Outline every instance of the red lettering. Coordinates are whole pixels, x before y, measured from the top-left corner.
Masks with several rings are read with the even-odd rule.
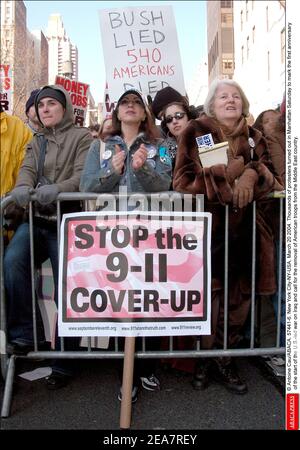
[[[150,62],[149,55],[149,50],[147,49],[148,48],[144,49],[145,53],[143,55],[143,49],[141,47],[139,50],[140,58],[146,58],[146,59],[148,63]]]
[[[121,78],[121,76],[117,69],[118,68],[114,68],[113,77],[114,79],[119,78]]]
[[[58,76],[56,76],[55,84],[60,85],[64,87],[65,82],[65,78]]]
[[[11,82],[10,78],[6,78],[3,80],[3,84],[2,85],[4,90],[9,90],[11,86]]]
[[[144,66],[142,65],[137,66],[139,67],[139,71],[140,75],[145,75]]]
[[[3,64],[0,65],[0,69],[1,73],[3,70],[4,74],[4,77],[8,77],[9,75],[9,71],[10,65],[3,65],[5,64],[1,65]]]
[[[82,84],[83,90],[84,90],[83,95],[86,96],[87,96],[87,91],[89,87],[89,85],[87,84]]]
[[[158,63],[161,59],[161,53],[159,49],[158,48],[154,48],[152,51],[152,58],[153,62]],[[155,51],[157,55],[155,59]]]
[[[130,63],[128,64],[131,64],[136,63],[138,58],[136,57],[137,56],[132,53],[135,52],[135,49],[131,49],[133,50],[127,50],[128,57],[129,56],[133,58],[133,60],[128,62]]]
[[[77,98],[76,94],[73,93],[69,96],[71,97],[71,101],[73,106],[77,106],[76,102]]]
[[[72,81],[71,86],[71,91],[75,93],[78,93],[78,83],[76,81]]]
[[[65,83],[64,86],[66,90],[70,92],[71,88],[71,80],[67,79],[65,79]]]
[[[87,104],[87,97],[83,97],[74,93],[72,93],[71,96],[72,105],[75,106],[80,106],[84,108],[86,108]]]

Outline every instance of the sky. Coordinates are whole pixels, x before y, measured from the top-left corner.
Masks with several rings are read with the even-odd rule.
[[[192,78],[198,65],[207,55],[206,12],[206,1],[110,1],[38,1],[24,0],[27,11],[27,28],[31,31],[39,28],[45,33],[47,28],[49,15],[57,13],[61,14],[65,30],[72,43],[77,46],[79,58],[79,81],[89,84],[91,93],[97,103],[103,101],[105,81],[105,68],[104,64],[98,11],[102,9],[131,6],[160,5],[172,5],[176,25],[184,77],[186,87]]]

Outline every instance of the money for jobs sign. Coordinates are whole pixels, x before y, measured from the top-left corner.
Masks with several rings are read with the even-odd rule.
[[[100,10],[100,24],[106,71],[106,78],[109,85],[111,100],[115,101],[126,89],[135,88],[147,95],[154,97],[157,91],[169,85],[185,95],[185,90],[175,22],[171,6],[145,6],[139,7]]]
[[[211,282],[210,259],[211,217],[210,213],[168,213],[171,218],[164,218],[163,213],[139,213],[125,213],[84,212],[64,215],[61,227],[61,237],[59,279],[59,336],[116,336],[191,335],[210,334],[210,294]]]
[[[69,92],[72,102],[75,120],[75,125],[84,126],[84,123],[88,105],[88,91],[89,85],[84,83],[60,76],[56,76],[55,84],[62,86]]]
[[[5,112],[10,113],[12,112],[12,70],[10,65],[8,64],[1,64],[0,67],[0,100],[1,106]]]

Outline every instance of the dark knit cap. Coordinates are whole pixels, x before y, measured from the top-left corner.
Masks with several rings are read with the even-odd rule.
[[[169,86],[167,86],[156,93],[156,94],[151,106],[154,115],[158,120],[159,118],[159,113],[169,104],[175,102],[182,102],[187,103],[187,102],[186,98],[181,95],[178,91]]]
[[[123,93],[122,94],[118,100],[117,105],[119,105],[120,101],[126,96],[130,94],[132,94],[136,95],[143,103],[145,107],[145,101],[140,91],[139,91],[135,89],[129,89]]]
[[[66,108],[66,98],[63,92],[57,89],[54,89],[48,86],[44,88],[40,90],[40,91],[36,98],[36,104],[37,104],[44,98],[48,97],[56,99],[57,101],[61,103],[64,108]]]
[[[27,101],[25,109],[26,115],[30,107],[34,105],[35,99],[40,90],[41,89],[36,89],[31,92],[30,96]]]

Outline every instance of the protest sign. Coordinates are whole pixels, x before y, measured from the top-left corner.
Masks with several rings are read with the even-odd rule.
[[[1,106],[5,112],[12,114],[12,70],[10,65],[8,64],[1,64],[0,67],[0,100]]]
[[[75,125],[83,126],[84,124],[88,103],[88,91],[89,85],[84,83],[79,82],[71,79],[59,76],[56,76],[55,84],[63,86],[65,90],[69,92],[74,110],[75,121]]]
[[[116,101],[124,90],[132,88],[137,89],[146,95],[154,96],[161,89],[169,85],[185,96],[185,88],[175,22],[171,6],[144,6],[142,7],[134,7],[102,10],[99,12],[102,41],[106,70],[106,77],[109,87],[111,100]]]
[[[115,103],[111,101],[109,91],[108,83],[106,83],[106,87],[105,89],[103,106],[102,113],[102,119],[111,118],[115,105]]]
[[[210,334],[210,290],[211,276],[210,263],[211,215],[207,213],[169,213],[169,218],[164,218],[164,213],[141,213],[137,216],[135,212],[112,213],[104,212],[77,213],[64,215],[61,227],[61,236],[59,280],[59,336],[110,336],[191,335]]]

